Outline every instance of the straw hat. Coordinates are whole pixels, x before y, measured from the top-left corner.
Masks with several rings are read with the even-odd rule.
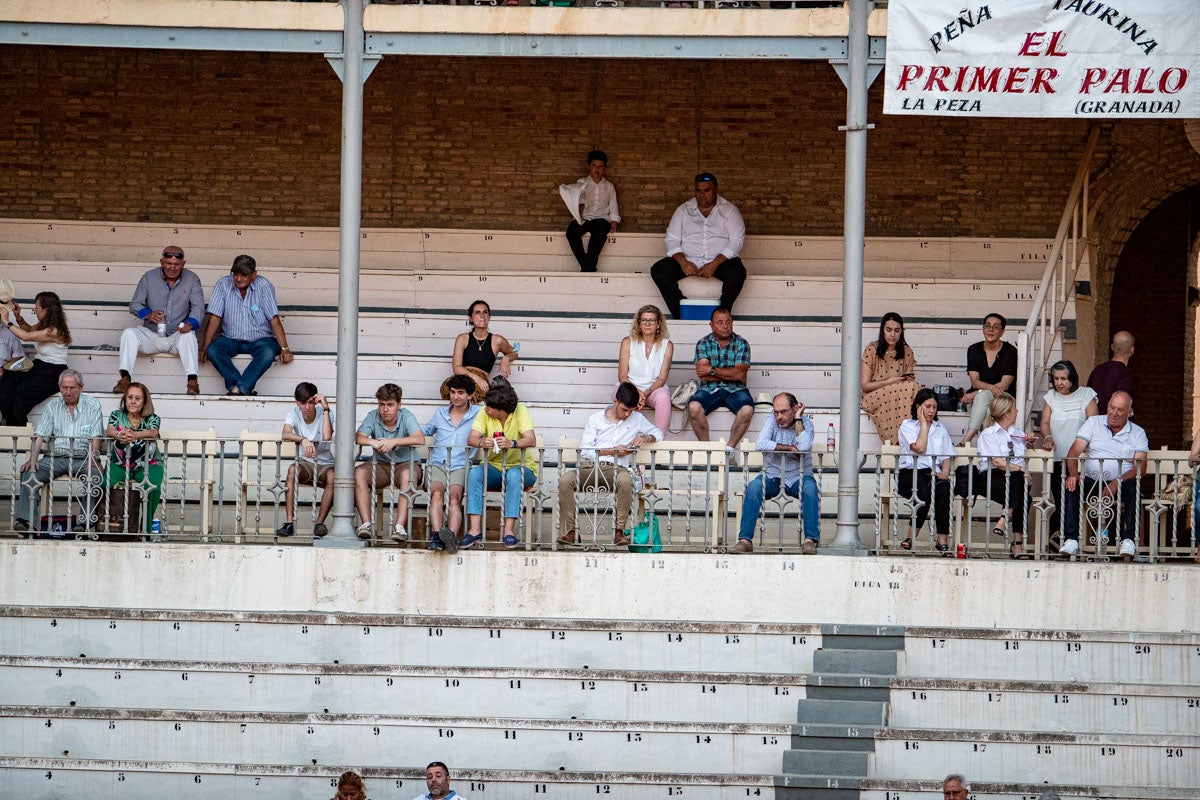
[[[12,313],[12,302],[14,295],[14,288],[12,282],[6,278],[0,278],[0,307],[4,308],[7,312]]]

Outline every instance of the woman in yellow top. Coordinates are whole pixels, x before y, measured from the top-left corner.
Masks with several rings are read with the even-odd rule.
[[[531,415],[509,384],[497,381],[486,393],[483,412],[477,415],[468,438],[468,446],[486,449],[487,455],[484,463],[472,467],[468,475],[467,498],[468,531],[459,543],[459,549],[466,549],[483,542],[482,521],[485,488],[494,491],[503,488],[504,494],[503,514],[504,520],[502,544],[512,550],[521,544],[515,533],[516,523],[520,514],[521,492],[534,484],[537,478],[536,436]]]

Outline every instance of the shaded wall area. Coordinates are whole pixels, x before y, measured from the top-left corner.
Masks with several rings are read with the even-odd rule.
[[[617,184],[626,231],[661,231],[676,205],[691,195],[691,177],[699,170],[712,170],[746,217],[751,233],[839,235],[842,221],[845,91],[828,64],[817,62],[762,62],[385,57],[365,86],[364,225],[557,230],[568,221],[555,186],[581,176],[586,150],[599,146],[610,154],[610,178]],[[0,95],[11,120],[0,140],[0,213],[9,216],[192,222],[337,225],[341,84],[320,56],[5,46],[0,47]],[[882,116],[882,81],[872,91],[867,225],[870,235],[937,236],[1044,236],[1051,233],[1076,163],[1073,152],[1086,135],[1086,124],[1060,121],[964,120]]]

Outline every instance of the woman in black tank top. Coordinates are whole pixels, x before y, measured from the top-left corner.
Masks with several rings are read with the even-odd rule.
[[[489,388],[486,381],[468,371],[467,367],[474,367],[489,377],[499,357],[499,374],[507,379],[510,377],[511,365],[518,357],[517,352],[504,336],[490,332],[488,328],[491,317],[490,307],[486,301],[478,300],[471,304],[468,311],[468,319],[472,331],[460,334],[456,338],[453,356],[453,373],[468,375],[485,391]]]

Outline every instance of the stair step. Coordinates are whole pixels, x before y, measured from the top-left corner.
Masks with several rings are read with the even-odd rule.
[[[824,649],[835,650],[886,650],[899,651],[904,649],[904,628],[899,626],[843,625],[822,625],[822,645]]]
[[[840,775],[783,775],[775,777],[775,800],[860,800],[859,779]]]
[[[811,775],[846,776],[857,778],[866,777],[871,753],[864,751],[830,750],[788,750],[783,753],[783,772]]]
[[[823,648],[813,653],[813,669],[814,673],[831,674],[895,675],[897,671],[897,653],[893,651],[877,650],[854,650],[826,649],[822,641]]]
[[[810,698],[798,701],[797,722],[801,724],[836,724],[881,726],[887,723],[887,703],[874,701],[840,700],[816,699]]]

